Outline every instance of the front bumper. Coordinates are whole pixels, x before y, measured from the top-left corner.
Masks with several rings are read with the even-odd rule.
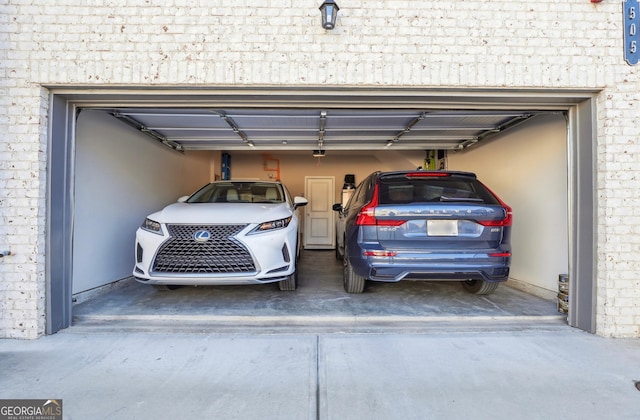
[[[254,226],[248,225],[219,228],[214,226],[196,226],[182,225],[177,229],[171,225],[162,225],[162,234],[153,233],[139,228],[136,234],[135,256],[136,260],[132,275],[141,283],[160,285],[238,285],[271,283],[283,280],[295,272],[295,251],[297,244],[297,226],[253,235],[246,235]],[[212,238],[205,242],[195,241],[191,236],[199,229],[209,229],[212,233]]]
[[[144,284],[157,285],[208,285],[241,285],[264,284],[276,282],[286,279],[291,273],[284,276],[261,278],[253,276],[228,276],[214,277],[208,276],[204,277],[184,276],[152,276],[142,277],[141,274],[134,270],[133,275],[137,281]]]

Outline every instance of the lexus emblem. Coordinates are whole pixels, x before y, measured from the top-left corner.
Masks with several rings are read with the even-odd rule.
[[[211,235],[209,231],[205,230],[200,230],[196,232],[195,232],[193,236],[194,240],[197,242],[204,242],[208,241],[211,237]]]

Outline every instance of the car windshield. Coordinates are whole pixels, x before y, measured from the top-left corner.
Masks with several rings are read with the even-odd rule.
[[[244,181],[240,182],[232,181],[222,181],[208,184],[190,197],[186,202],[190,203],[284,203],[285,197],[282,186],[278,183],[254,181]]]
[[[452,177],[416,178],[392,177],[394,178],[381,179],[379,200],[380,204],[401,204],[423,202],[463,202],[493,204],[499,204],[496,199],[478,180]]]

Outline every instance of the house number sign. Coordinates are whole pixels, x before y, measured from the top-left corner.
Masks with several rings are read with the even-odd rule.
[[[630,65],[636,65],[640,60],[640,14],[639,5],[637,0],[625,0],[623,3],[623,16],[624,38],[624,54],[626,62]]]

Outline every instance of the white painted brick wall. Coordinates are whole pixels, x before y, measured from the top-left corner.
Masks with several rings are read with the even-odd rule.
[[[550,88],[603,89],[598,101],[597,188],[598,203],[597,282],[597,333],[606,336],[640,336],[640,197],[640,76],[640,66],[627,66],[622,57],[621,1],[592,4],[587,0],[416,0],[342,1],[336,30],[324,31],[319,24],[319,0],[241,0],[223,4],[206,0],[6,0],[0,3],[0,247],[8,247],[16,254],[0,261],[0,337],[36,338],[44,332],[44,240],[46,201],[47,85],[296,86],[494,88]]]

